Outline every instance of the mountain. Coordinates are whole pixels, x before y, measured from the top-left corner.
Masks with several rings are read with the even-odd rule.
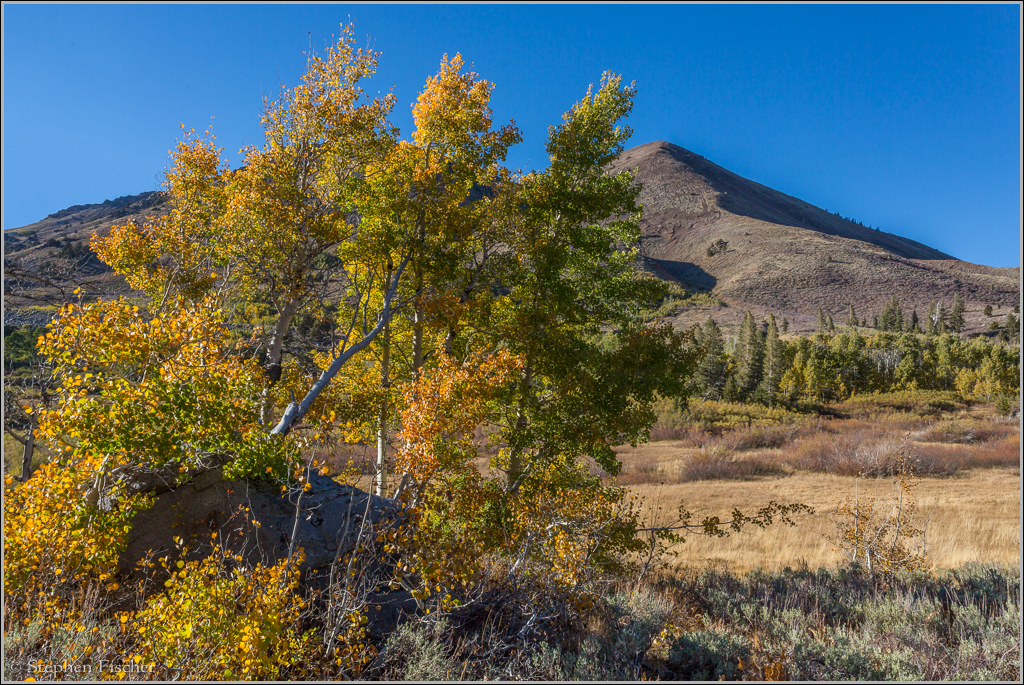
[[[50,320],[56,304],[66,299],[61,290],[67,294],[80,285],[88,296],[113,295],[130,292],[124,279],[111,272],[89,249],[89,240],[94,233],[107,234],[113,225],[165,214],[170,210],[165,193],[153,191],[135,195],[125,196],[95,204],[73,206],[54,213],[35,223],[4,232],[4,326],[43,325]]]
[[[659,141],[628,149],[609,167],[612,172],[631,170],[643,185],[640,197],[644,210],[640,248],[644,268],[654,275],[711,296],[697,299],[705,304],[682,307],[671,316],[675,326],[686,327],[713,315],[730,332],[748,308],[758,317],[771,313],[789,319],[791,333],[815,330],[819,306],[838,323],[846,320],[850,304],[869,324],[895,294],[908,318],[914,309],[922,319],[933,299],[950,304],[957,292],[966,300],[966,333],[985,332],[993,319],[982,313],[987,304],[1001,321],[1020,299],[1020,267],[995,268],[967,263],[913,240],[872,229],[745,178],[677,145]],[[82,284],[89,295],[127,293],[127,285],[88,252],[88,240],[93,233],[105,234],[113,224],[165,213],[170,209],[163,193],[151,192],[93,204],[69,207],[33,224],[4,233],[5,325],[44,324],[49,318],[58,288],[67,283]]]
[[[626,150],[610,167],[611,172],[632,170],[643,187],[640,197],[644,210],[640,248],[646,270],[696,291],[710,291],[728,307],[688,308],[677,316],[678,325],[689,325],[711,314],[731,325],[740,319],[744,310],[788,318],[798,332],[815,329],[819,306],[837,322],[845,321],[852,303],[858,316],[871,320],[895,294],[907,317],[915,309],[923,319],[931,300],[943,300],[948,306],[957,292],[966,302],[967,333],[986,330],[991,319],[982,313],[988,303],[1002,317],[1020,301],[1020,267],[994,268],[967,263],[913,240],[872,229],[730,172],[699,155],[671,143],[657,141]]]

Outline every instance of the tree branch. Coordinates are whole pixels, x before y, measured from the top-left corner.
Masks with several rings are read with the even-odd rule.
[[[391,318],[393,314],[392,304],[396,295],[401,276],[409,260],[408,254],[400,264],[384,301],[384,306],[376,326],[370,331],[357,343],[346,349],[334,359],[330,367],[323,372],[318,380],[299,404],[292,402],[288,405],[280,421],[270,433],[276,435],[287,435],[293,424],[300,420],[306,413],[312,404],[323,391],[345,363],[356,354],[368,346],[384,328]]]

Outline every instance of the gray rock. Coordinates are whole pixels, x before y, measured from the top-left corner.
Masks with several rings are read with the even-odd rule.
[[[187,474],[181,483],[174,465],[153,469],[136,466],[114,469],[100,477],[86,496],[103,509],[118,505],[111,497],[111,483],[119,482],[134,492],[150,492],[156,496],[152,507],[135,515],[127,547],[120,560],[119,573],[140,577],[143,573],[137,562],[150,557],[199,559],[221,551],[232,557],[242,557],[242,565],[273,564],[287,558],[296,519],[297,491],[284,496],[278,484],[250,479],[224,480],[221,465],[214,463]],[[363,542],[373,541],[378,530],[401,519],[401,508],[394,500],[378,497],[314,474],[299,506],[296,549],[303,549],[302,584],[319,597],[329,584],[333,562],[355,548],[363,518],[367,518]],[[370,636],[381,641],[405,618],[417,612],[417,603],[407,591],[391,591],[379,582],[389,576],[387,564],[367,553],[354,589],[362,591]],[[344,577],[347,569],[340,565],[334,582]],[[148,592],[161,590],[161,582],[150,583]],[[158,566],[155,570],[158,581],[165,572]]]
[[[401,510],[393,500],[378,497],[319,475],[310,478],[311,489],[303,495],[295,529],[297,492],[282,496],[280,485],[249,479],[228,481],[223,479],[220,466],[195,472],[187,483],[176,485],[170,472],[142,471],[126,475],[131,490],[156,492],[154,506],[135,515],[127,547],[121,558],[119,569],[122,573],[137,572],[137,562],[147,556],[179,555],[183,546],[188,558],[206,557],[215,549],[222,549],[233,557],[241,556],[247,564],[273,564],[287,557],[293,530],[297,530],[296,549],[304,549],[305,558],[300,567],[306,572],[327,571],[336,557],[354,548],[363,517],[368,517],[369,530],[395,518]],[[101,497],[100,506],[111,505]]]
[[[5,307],[3,312],[4,326],[23,327],[41,327],[50,323],[55,315],[55,311],[40,310],[28,308],[12,308]]]

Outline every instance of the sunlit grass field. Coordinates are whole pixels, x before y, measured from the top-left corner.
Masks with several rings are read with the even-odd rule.
[[[762,569],[833,567],[848,560],[831,539],[836,509],[846,498],[875,499],[879,516],[887,512],[893,492],[892,461],[901,450],[912,455],[919,483],[910,490],[917,526],[927,529],[923,540],[931,569],[958,568],[968,563],[1017,564],[1021,554],[1021,496],[1019,423],[999,415],[991,406],[963,404],[950,393],[896,393],[858,398],[832,408],[840,416],[797,413],[748,405],[696,401],[686,415],[665,416],[673,410],[664,408],[649,443],[616,449],[623,468],[616,480],[642,499],[647,526],[671,524],[681,502],[693,515],[693,522],[713,515],[727,521],[735,507],[751,516],[770,501],[807,504],[816,514],[799,516],[794,527],[779,524],[721,539],[689,534],[669,566],[680,571],[715,567],[739,573]],[[358,485],[369,487],[375,446],[353,445],[338,462],[352,460],[364,464]],[[475,460],[482,472],[489,472],[487,456]],[[490,432],[481,428],[479,437],[483,443]]]
[[[930,568],[953,568],[972,563],[1018,564],[1021,552],[1021,496],[1019,423],[999,416],[986,407],[954,407],[920,412],[921,404],[900,411],[863,401],[847,408],[846,418],[784,418],[729,425],[690,423],[668,430],[652,430],[653,436],[671,438],[617,450],[623,467],[618,481],[644,499],[644,508],[653,526],[671,522],[681,501],[698,521],[708,515],[728,520],[734,507],[750,515],[772,500],[782,503],[802,503],[815,508],[815,515],[801,515],[794,527],[778,525],[722,539],[689,534],[673,564],[676,569],[715,566],[741,573],[756,569],[817,568],[841,563],[847,559],[829,539],[837,506],[848,498],[875,499],[878,514],[887,513],[893,493],[892,458],[901,451],[912,455],[919,483],[909,491],[918,527],[926,527],[925,543]]]
[[[698,519],[715,514],[726,520],[734,506],[751,515],[771,500],[788,503],[799,502],[814,507],[816,514],[799,516],[794,527],[778,525],[721,539],[692,534],[677,549],[676,567],[720,566],[741,573],[760,568],[770,570],[806,565],[812,569],[845,561],[826,536],[833,530],[830,518],[838,503],[858,490],[862,499],[875,494],[880,508],[892,493],[892,483],[890,478],[869,478],[802,472],[787,476],[764,477],[740,481],[705,481],[670,484],[639,484],[629,486],[631,491],[643,496],[653,516],[662,507],[657,523],[668,522],[681,500]],[[929,522],[925,539],[931,567],[954,568],[970,562],[1009,564],[1020,561],[1020,474],[1018,468],[974,469],[954,477],[924,478],[912,491],[921,523]]]

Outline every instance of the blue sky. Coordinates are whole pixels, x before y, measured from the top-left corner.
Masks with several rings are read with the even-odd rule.
[[[985,6],[539,5],[139,5],[3,6],[3,228],[32,223],[61,208],[157,189],[182,123],[202,131],[210,121],[233,166],[241,146],[263,141],[258,119],[263,97],[298,81],[307,48],[321,49],[338,35],[340,22],[355,20],[357,35],[383,54],[369,91],[394,89],[398,101],[392,118],[406,136],[411,132],[410,105],[445,53],[459,53],[496,86],[492,102],[498,123],[514,118],[525,140],[510,153],[508,165],[526,170],[545,166],[544,143],[548,127],[607,69],[637,82],[632,145],[661,139],[679,144],[743,176],[863,223],[918,240],[965,260],[997,266],[1020,266],[1021,175],[1020,6]]]

